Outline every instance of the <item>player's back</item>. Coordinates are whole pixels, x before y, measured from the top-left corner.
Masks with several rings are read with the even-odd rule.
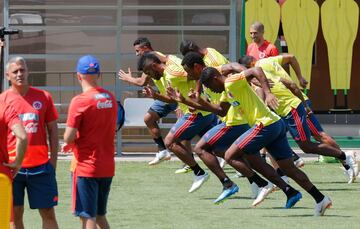
[[[215,67],[220,66],[226,64],[230,63],[229,62],[223,55],[216,50],[212,48],[206,48],[206,53],[203,59],[206,66],[211,67]]]
[[[227,95],[228,101],[234,108],[239,110],[244,116],[250,125],[258,124],[262,123],[262,125],[267,126],[275,122],[280,119],[277,115],[272,112],[256,94],[253,90],[249,85],[243,73],[240,73],[232,75],[225,80],[225,88]]]
[[[114,147],[114,142],[116,126],[117,112],[117,104],[114,95],[110,92],[102,88],[96,87],[73,98],[69,110],[69,116],[72,116],[68,121],[67,125],[78,129],[78,136],[75,141],[76,148],[74,153],[78,162],[77,165],[77,170],[86,175],[98,177],[105,176],[105,177],[113,175]]]

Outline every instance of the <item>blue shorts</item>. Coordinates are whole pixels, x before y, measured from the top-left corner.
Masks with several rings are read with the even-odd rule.
[[[175,137],[176,138],[182,140],[190,140],[196,136],[197,135],[201,136],[200,137],[213,127],[217,125],[218,121],[218,119],[216,115],[211,113],[211,114],[204,116],[201,113],[193,114],[188,113],[179,118],[178,120],[171,129],[170,131]]]
[[[25,187],[26,189],[30,208],[33,209],[51,208],[57,205],[58,201],[58,195],[57,184],[55,176],[55,170],[53,166],[48,162],[42,165],[30,168],[21,168],[19,172],[15,178],[13,182],[13,188],[14,206],[24,206],[24,201]]]
[[[311,133],[307,123],[307,120],[306,115],[307,117],[306,111],[302,103],[295,109],[293,107],[289,114],[285,117],[283,119],[291,135],[296,142],[303,142],[311,139]]]
[[[213,151],[218,152],[223,152],[230,147],[235,140],[242,134],[251,128],[248,124],[237,125],[235,126],[228,126],[227,127],[225,123],[221,123],[212,128],[203,135],[202,139],[208,144],[212,147]]]
[[[74,196],[72,197],[75,204],[75,209],[72,210],[74,215],[86,218],[92,218],[98,216],[103,216],[106,214],[108,198],[112,181],[112,177],[101,178],[81,177],[74,177],[76,185],[76,189],[72,193],[76,193],[74,201]]]
[[[312,113],[307,116],[307,121],[306,119],[309,129],[310,127],[311,135],[314,136],[319,136],[321,132],[325,132],[324,131],[316,117],[313,113]],[[312,108],[311,105],[312,105],[310,100],[306,100],[307,105],[311,108]]]
[[[292,151],[287,140],[286,133],[286,128],[285,123],[281,120],[280,120],[270,125],[265,127],[261,124],[262,125],[256,125],[251,128],[239,137],[233,144],[237,145],[239,149],[243,151],[247,154],[258,154],[259,150],[263,148],[266,148],[273,158],[277,160],[287,159],[292,157]]]
[[[168,114],[176,109],[178,105],[177,103],[166,103],[162,101],[156,99],[149,109],[149,111],[150,111],[154,112],[158,114],[160,118],[167,116]]]

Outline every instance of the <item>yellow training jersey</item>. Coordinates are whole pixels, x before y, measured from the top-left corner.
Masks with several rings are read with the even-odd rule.
[[[160,94],[162,95],[166,95],[166,78],[164,77],[160,77],[162,78],[158,80],[152,79]],[[175,56],[169,55],[169,59],[168,61],[170,66],[174,62],[176,66],[179,62],[180,60],[180,66],[181,64],[181,60]],[[163,57],[165,57],[165,55],[160,52],[156,51],[155,50],[156,55]]]
[[[274,85],[270,88],[272,93],[276,96],[277,100],[278,98],[279,105],[275,112],[282,117],[286,116],[290,113],[292,108],[297,108],[302,101],[292,93],[284,84],[280,82],[281,77],[288,79],[289,76],[279,63],[277,60],[279,60],[281,56],[276,56],[278,57],[273,57],[261,59],[257,61],[256,66],[261,67],[265,74],[267,79],[273,81]]]
[[[177,88],[183,96],[187,97],[187,96],[190,91],[190,89],[194,89],[195,91],[196,85],[196,81],[187,79],[187,74],[185,70],[183,68],[181,64],[181,59],[175,56],[169,54],[168,58],[164,72],[164,77],[161,77],[166,79],[165,87],[166,89],[167,84],[171,85],[173,88]],[[182,111],[184,114],[189,113],[191,113],[188,106],[180,102],[179,107]],[[196,113],[200,113],[204,116],[210,114],[210,112],[203,111],[197,110]]]
[[[229,77],[225,81],[225,90],[226,94],[220,99],[225,102],[229,102],[234,108],[234,112],[239,113],[244,116],[250,126],[255,125],[261,125],[268,126],[274,123],[280,119],[280,117],[270,110],[256,94],[250,86],[242,72],[238,74],[235,74]]]
[[[212,67],[216,68],[221,74],[221,66],[230,62],[220,53],[216,50],[212,48],[206,48],[206,53],[203,58],[204,64],[208,67]],[[216,93],[207,88],[203,85],[203,91],[204,93],[209,99],[213,104],[219,104],[220,102],[221,95],[220,93]],[[222,120],[220,121],[226,122],[226,116],[224,117],[218,117]]]
[[[203,58],[203,60],[206,66],[210,67],[214,67],[222,65],[229,63],[229,61],[220,53],[216,50],[212,48],[206,48],[206,53]]]
[[[282,67],[283,56],[281,55],[276,56],[267,58],[261,60],[262,63],[263,61],[270,64],[273,63],[275,63],[272,65],[280,66],[281,68],[281,69],[277,67],[276,66],[276,70],[279,70],[279,74],[280,72],[282,76],[283,77],[288,80],[293,81],[293,79],[291,77]],[[307,100],[309,99],[306,94],[302,92],[302,94],[305,100]]]

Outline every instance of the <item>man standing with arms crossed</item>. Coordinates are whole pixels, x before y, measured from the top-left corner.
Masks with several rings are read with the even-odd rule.
[[[58,193],[55,172],[57,160],[58,146],[58,134],[57,123],[58,115],[51,96],[48,92],[31,87],[28,82],[29,72],[24,58],[20,57],[14,57],[7,63],[5,71],[7,78],[11,84],[11,87],[3,93],[2,97],[4,102],[11,105],[17,113],[19,118],[22,122],[28,137],[28,147],[20,170],[13,182],[14,210],[14,222],[13,226],[16,228],[24,228],[23,220],[24,206],[24,192],[26,187],[30,208],[33,209],[38,209],[42,219],[43,228],[58,228],[54,208],[57,204],[58,200]],[[16,138],[11,131],[8,131],[8,149],[11,162],[16,158]],[[50,159],[48,155],[47,131],[50,150]]]
[[[116,99],[112,93],[98,86],[98,80],[100,76],[100,65],[98,61],[94,56],[88,55],[79,58],[77,66],[77,78],[84,92],[74,97],[70,103],[66,129],[64,135],[64,140],[66,144],[61,151],[67,152],[72,150],[76,159],[77,163],[73,176],[72,195],[73,213],[81,218],[82,228],[93,229],[99,228],[104,229],[110,228],[106,216],[106,208],[111,185],[115,170],[114,153],[114,141],[116,129],[117,113],[117,106]]]

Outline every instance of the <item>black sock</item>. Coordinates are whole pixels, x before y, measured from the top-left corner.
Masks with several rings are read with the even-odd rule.
[[[166,148],[163,140],[161,136],[159,138],[155,138],[153,139],[156,144],[157,144],[159,151],[165,150]]]
[[[293,151],[292,150],[292,155],[293,161],[295,161],[299,159],[300,157]]]
[[[250,184],[251,184],[255,181],[252,179],[252,177],[248,178],[247,178]]]
[[[283,172],[279,167],[278,169],[276,169],[277,174],[281,177],[285,175]]]
[[[190,166],[196,176],[203,175],[205,174],[205,171],[197,164],[194,166]]]
[[[257,174],[255,173],[251,178],[253,181],[254,182],[261,188],[261,187],[265,187],[268,183],[267,181],[262,178]]]
[[[260,154],[260,155],[264,162],[266,162],[266,154]]]
[[[297,194],[298,192],[298,191],[294,189],[294,188],[289,185],[287,185],[282,191],[284,192],[288,199],[293,196]]]
[[[232,186],[233,182],[227,177],[223,179],[220,179],[221,183],[222,183],[223,187],[228,188]]]
[[[346,160],[346,154],[343,152],[341,152],[341,155],[337,158],[344,161]]]
[[[324,199],[324,195],[314,186],[307,192],[315,199],[316,203],[318,203],[320,202]]]

